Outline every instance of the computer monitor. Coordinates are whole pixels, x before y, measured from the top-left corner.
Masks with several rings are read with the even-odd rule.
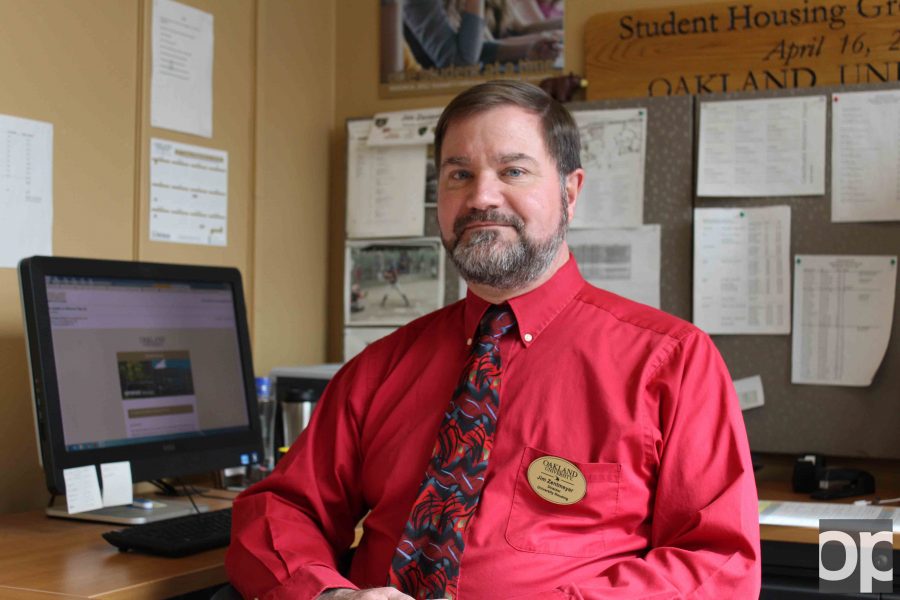
[[[231,268],[36,256],[20,261],[19,272],[40,457],[50,493],[65,494],[64,469],[129,460],[134,481],[157,480],[207,472],[258,461],[262,451],[251,354],[241,276],[237,269]]]

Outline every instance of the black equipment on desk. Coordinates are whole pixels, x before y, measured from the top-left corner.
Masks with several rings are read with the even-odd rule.
[[[826,468],[826,456],[818,454],[807,454],[796,458],[794,466],[792,481],[793,492],[810,493],[811,498],[819,500],[830,500],[871,494],[875,493],[875,479],[869,472],[860,469],[850,468]]]
[[[812,453],[800,456],[795,459],[792,478],[792,488],[794,492],[801,493],[809,493],[819,488],[818,483],[824,473],[826,465],[826,456]]]
[[[138,525],[102,534],[103,538],[123,552],[131,550],[168,557],[176,558],[215,548],[227,546],[230,541],[230,533],[232,512],[230,508],[221,510],[192,514],[187,516]]]
[[[811,494],[812,499],[827,500],[874,494],[875,492],[875,481],[873,476],[866,471],[859,469],[830,468],[825,470],[823,478],[819,482],[820,488]]]

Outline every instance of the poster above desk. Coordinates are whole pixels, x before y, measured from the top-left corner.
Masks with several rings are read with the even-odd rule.
[[[600,13],[585,24],[585,74],[590,83],[587,92],[588,100],[619,97],[658,96],[754,91],[900,81],[900,3],[878,0],[852,0],[814,3],[807,0],[756,0],[751,2],[689,5]]]
[[[440,2],[436,0],[380,0],[380,97],[402,97],[456,93],[481,82],[496,79],[517,79],[536,83],[545,78],[562,75],[564,35],[563,24],[564,2],[534,3],[499,3],[496,7],[486,10],[482,2]]]

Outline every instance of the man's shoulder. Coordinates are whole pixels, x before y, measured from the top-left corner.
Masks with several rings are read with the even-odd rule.
[[[614,293],[594,286],[590,284],[586,284],[579,293],[576,300],[597,310],[597,318],[610,320],[624,327],[629,327],[671,338],[675,340],[680,340],[700,332],[696,326],[685,320],[656,308],[625,298]]]

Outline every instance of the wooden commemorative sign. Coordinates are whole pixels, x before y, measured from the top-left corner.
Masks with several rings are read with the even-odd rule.
[[[585,75],[588,80],[587,99],[717,93],[900,81],[900,0],[851,0],[834,2],[811,0],[757,0],[753,2],[689,5],[596,14],[585,25]]]

